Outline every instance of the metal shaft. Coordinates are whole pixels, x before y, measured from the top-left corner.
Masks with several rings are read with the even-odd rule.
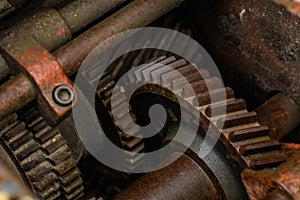
[[[256,110],[260,124],[268,126],[270,129],[270,137],[274,139],[279,140],[283,138],[299,125],[300,121],[300,112],[298,107],[294,101],[289,97],[283,94],[279,93],[268,100],[257,109]]]
[[[81,29],[89,24],[101,16],[114,8],[120,4],[129,0],[119,0],[115,1],[111,0],[78,0],[70,3],[61,9],[59,12],[63,17],[69,26],[70,29],[72,33],[73,34],[77,32]]]
[[[36,97],[37,93],[37,92],[34,85],[30,80],[28,77],[23,74],[19,74],[12,79],[3,84],[0,88],[0,118],[2,119],[8,115],[18,110],[30,102]]]
[[[76,72],[79,68],[82,62],[91,50],[99,44],[109,38],[117,34],[130,29],[146,26],[161,16],[175,7],[184,0],[150,0],[135,0],[130,4],[125,7],[116,13],[112,15],[102,22],[95,26],[55,52],[54,54],[68,76]]]
[[[176,161],[170,165],[162,169],[149,173],[145,175],[119,194],[113,198],[116,200],[121,200],[125,199],[138,200],[167,199],[171,200],[180,199],[199,200],[210,199],[214,200],[223,199],[227,199],[223,195],[218,192],[218,190],[213,183],[212,179],[207,173],[204,168],[197,163],[191,158],[185,155],[183,155]]]
[[[147,25],[175,7],[184,0],[171,0],[167,1],[163,0],[136,0],[94,27],[81,35],[66,45],[59,49],[54,53],[61,65],[67,75],[71,75],[78,70],[82,62],[91,50],[98,45],[98,44],[114,35],[126,30]],[[9,114],[21,108],[31,101],[36,97],[37,93],[36,89],[29,78],[23,75],[18,75],[5,84],[0,86],[0,91],[8,91],[6,92],[1,92],[0,97],[0,119],[2,119]],[[20,89],[20,85],[27,86]],[[12,95],[16,93],[16,95]]]

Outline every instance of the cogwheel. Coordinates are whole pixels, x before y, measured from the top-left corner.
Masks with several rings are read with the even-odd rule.
[[[167,95],[170,94],[175,94],[184,102],[182,106],[192,114],[196,112],[200,112],[200,126],[205,130],[212,124],[214,131],[221,133],[221,139],[230,151],[233,158],[237,160],[242,167],[249,168],[258,168],[271,165],[275,165],[285,160],[286,156],[280,152],[280,142],[269,137],[269,128],[259,124],[256,113],[247,111],[245,100],[239,99],[235,99],[233,90],[229,87],[224,88],[219,78],[215,77],[211,77],[208,71],[204,69],[200,69],[200,75],[194,65],[189,63],[183,59],[177,59],[174,57],[167,58],[163,56],[152,62],[142,65],[130,74],[124,84],[124,88],[129,84],[141,83],[145,86],[140,88],[138,93],[149,93],[158,94],[171,100],[177,102],[175,95]],[[226,113],[225,115],[220,112],[226,106]],[[211,101],[211,95],[213,95],[214,102]],[[226,100],[221,94],[226,94]],[[216,113],[212,116],[213,108]],[[209,87],[212,91],[207,91]]]
[[[14,161],[24,179],[36,194],[37,198],[42,199],[66,199],[70,200],[82,198],[84,189],[82,185],[83,182],[80,176],[80,171],[76,166],[77,162],[73,159],[72,154],[65,140],[58,129],[49,127],[39,113],[38,110],[33,107],[25,111],[22,116],[15,113],[11,115],[4,120],[0,122],[0,135],[1,143]]]

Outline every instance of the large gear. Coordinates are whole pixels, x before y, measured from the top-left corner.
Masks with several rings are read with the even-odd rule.
[[[177,102],[172,93],[183,99],[184,104],[180,106],[184,106],[191,113],[200,112],[200,125],[205,131],[211,124],[215,130],[221,133],[221,139],[230,151],[233,158],[239,162],[242,167],[253,168],[258,168],[271,165],[276,165],[284,161],[286,157],[280,150],[280,143],[276,140],[270,138],[268,127],[259,124],[256,113],[247,111],[246,104],[242,99],[235,99],[233,90],[227,87],[223,87],[220,80],[216,77],[211,77],[208,71],[204,69],[200,69],[201,75],[198,73],[193,65],[182,59],[177,59],[174,57],[165,58],[164,56],[159,58],[154,62],[143,65],[130,74],[126,84],[135,84],[139,82],[143,83],[145,86],[139,89],[138,93],[147,93],[158,94],[171,100]],[[216,112],[217,115],[211,116],[212,108],[217,111],[226,106],[226,115]],[[183,75],[192,87],[187,87],[184,79],[178,76],[178,72]],[[215,102],[211,102],[210,95],[214,95]],[[224,92],[226,93],[226,99],[220,98]],[[208,91],[207,83],[213,89],[212,91]],[[193,89],[197,96],[194,96],[191,88]],[[169,69],[176,69],[175,73]]]

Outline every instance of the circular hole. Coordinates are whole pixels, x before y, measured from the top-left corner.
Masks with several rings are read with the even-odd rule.
[[[54,92],[53,97],[56,103],[61,104],[59,105],[65,106],[69,105],[73,102],[74,98],[74,94],[71,88],[67,86],[59,86],[55,88]]]

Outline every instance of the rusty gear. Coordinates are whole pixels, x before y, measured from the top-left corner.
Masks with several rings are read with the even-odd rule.
[[[30,186],[39,198],[46,199],[78,199],[82,197],[84,188],[83,188],[79,170],[76,166],[76,162],[73,158],[70,150],[58,128],[50,128],[36,109],[32,107],[25,112],[24,119],[16,113],[12,114],[4,120],[0,122],[0,133],[1,143],[9,153],[21,172],[24,179]]]

